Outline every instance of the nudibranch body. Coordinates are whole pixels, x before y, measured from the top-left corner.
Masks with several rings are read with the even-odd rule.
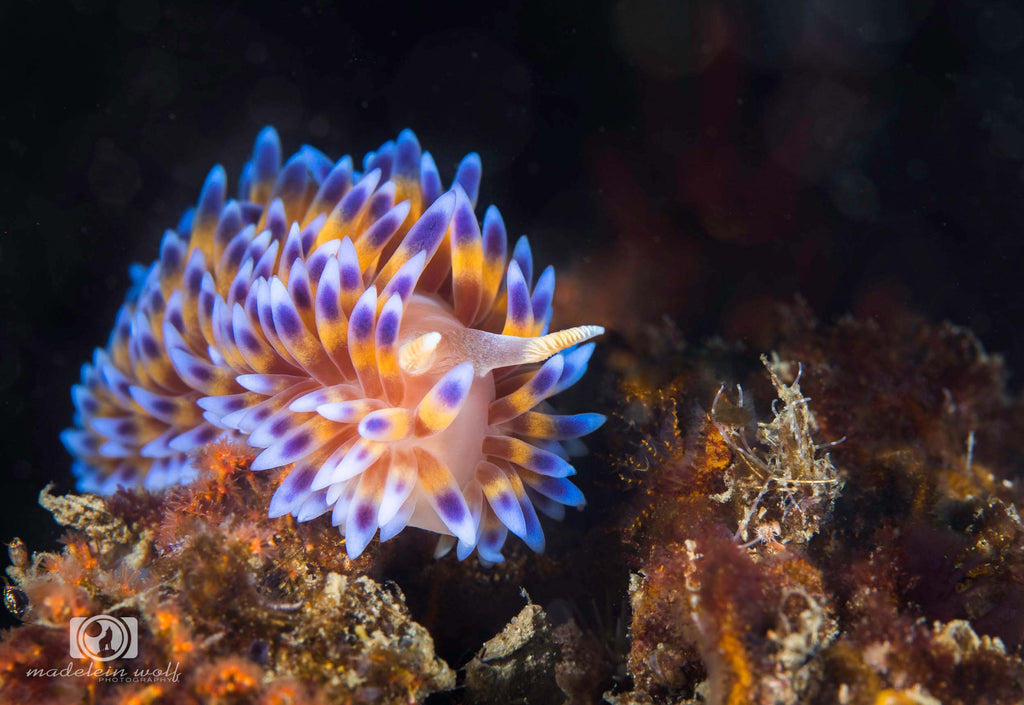
[[[586,369],[600,326],[583,326],[548,334],[555,278],[550,266],[533,281],[533,259],[525,236],[508,256],[505,226],[496,207],[488,207],[480,224],[474,212],[482,167],[475,153],[463,158],[446,193],[433,160],[409,129],[364,158],[360,174],[348,156],[336,161],[305,145],[283,165],[277,132],[268,127],[258,135],[252,160],[243,167],[238,200],[227,200],[225,169],[212,168],[197,203],[163,239],[158,260],[148,268],[139,267],[106,349],[97,349],[72,392],[76,410],[74,427],[62,433],[81,490],[105,494],[133,484],[155,490],[196,478],[190,452],[226,434],[243,437],[261,451],[252,464],[253,471],[292,465],[270,502],[269,517],[291,514],[303,522],[327,513],[344,534],[349,556],[359,556],[378,530],[383,542],[409,525],[440,533],[439,553],[456,544],[460,559],[476,549],[483,560],[498,561],[509,531],[540,552],[545,539],[535,510],[560,519],[566,506],[583,506],[584,496],[567,478],[576,473],[568,458],[583,450],[579,439],[605,421],[601,414],[555,415],[545,400],[577,382]]]

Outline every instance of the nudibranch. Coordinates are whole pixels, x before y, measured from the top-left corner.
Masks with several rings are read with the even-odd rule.
[[[549,334],[555,276],[550,266],[534,280],[531,250],[524,235],[509,255],[505,224],[493,205],[478,222],[475,211],[481,174],[480,156],[470,153],[460,163],[446,192],[434,162],[409,129],[364,157],[360,173],[348,155],[335,162],[307,145],[282,164],[278,133],[265,127],[241,173],[238,200],[228,200],[226,171],[218,165],[210,171],[197,202],[163,238],[156,263],[138,267],[106,348],[96,350],[73,389],[75,425],[62,434],[80,490],[104,495],[133,484],[156,490],[197,477],[191,452],[227,433],[261,450],[252,463],[252,471],[291,466],[269,503],[270,518],[291,515],[302,522],[327,514],[343,533],[349,557],[359,556],[378,531],[383,542],[409,525],[441,534],[439,555],[456,545],[460,560],[476,550],[484,561],[498,562],[509,531],[540,553],[545,537],[535,510],[559,520],[567,506],[582,507],[585,497],[568,478],[576,472],[568,459],[584,450],[579,439],[604,423],[601,414],[553,415],[547,399],[577,382],[585,372],[600,326],[581,326]]]

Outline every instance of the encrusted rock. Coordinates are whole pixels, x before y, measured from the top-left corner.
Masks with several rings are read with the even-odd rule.
[[[556,682],[556,665],[558,650],[552,639],[550,624],[542,608],[534,604],[527,604],[500,633],[485,643],[480,651],[466,666],[466,705],[477,705],[527,703],[531,705],[561,705],[567,698]]]
[[[4,634],[0,646],[0,702],[158,702],[164,705],[195,703],[286,703],[308,705],[341,702],[406,705],[455,686],[455,672],[436,655],[429,631],[411,619],[402,591],[391,583],[379,584],[361,572],[362,565],[346,559],[342,538],[333,528],[270,522],[264,516],[265,498],[273,489],[273,477],[247,473],[241,452],[224,445],[201,461],[211,470],[193,484],[159,493],[120,492],[107,499],[88,495],[54,496],[44,489],[39,502],[69,529],[60,552],[44,552],[7,570],[22,601],[13,605],[25,624]],[[67,677],[60,675],[69,662],[67,638],[75,620],[96,615],[132,619],[137,627],[137,656],[108,662],[110,669],[126,669],[127,679],[112,679],[71,659]]]

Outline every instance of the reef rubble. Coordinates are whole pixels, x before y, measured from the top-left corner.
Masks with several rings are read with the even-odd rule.
[[[617,705],[648,703],[1020,703],[1024,697],[1024,528],[1021,522],[1024,404],[1007,391],[1005,370],[999,357],[987,354],[970,331],[910,318],[887,324],[845,318],[833,325],[821,325],[799,303],[767,311],[771,358],[761,357],[767,376],[741,348],[712,344],[691,351],[670,331],[655,331],[640,355],[625,346],[614,361],[623,395],[623,477],[637,487],[624,529],[636,559],[630,584],[631,640],[627,662],[631,683],[608,696]]]
[[[203,451],[207,472],[197,484],[154,495],[137,490],[121,492],[109,498],[81,495],[54,496],[44,488],[39,500],[67,530],[62,551],[19,557],[7,572],[29,605],[24,625],[9,632],[0,644],[0,700],[6,703],[48,702],[145,703],[350,703],[409,702],[455,687],[455,672],[436,655],[429,632],[410,618],[401,590],[394,583],[371,580],[334,545],[291,521],[268,525],[253,498],[266,494],[268,479],[245,471],[248,450],[222,443]],[[137,620],[137,657],[107,664],[95,661],[87,672],[60,673],[60,666],[69,662],[69,628],[73,619],[106,614]]]

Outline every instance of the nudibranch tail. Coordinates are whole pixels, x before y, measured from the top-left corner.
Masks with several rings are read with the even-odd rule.
[[[309,146],[284,161],[278,134],[269,127],[259,133],[251,160],[242,169],[237,199],[229,199],[226,170],[211,169],[195,206],[163,237],[157,261],[147,268],[138,267],[106,348],[97,350],[72,392],[76,410],[74,427],[62,433],[81,490],[106,494],[121,486],[140,485],[155,490],[196,478],[191,451],[222,436],[240,438],[259,450],[251,470],[288,468],[267,509],[271,518],[290,515],[303,522],[326,514],[345,536],[348,556],[359,557],[377,533],[383,542],[411,525],[441,534],[440,554],[455,546],[460,559],[476,551],[484,561],[497,562],[509,533],[536,551],[544,550],[544,535],[536,512],[559,520],[567,507],[583,507],[584,496],[569,478],[576,474],[570,458],[583,450],[579,439],[605,422],[601,414],[555,415],[547,400],[580,380],[603,328],[585,325],[550,333],[555,274],[549,266],[533,281],[533,256],[526,237],[519,238],[509,256],[505,223],[493,205],[478,222],[475,212],[481,174],[480,156],[471,153],[460,162],[449,190],[444,190],[435,162],[408,129],[363,158],[361,172],[349,156],[333,161]]]

